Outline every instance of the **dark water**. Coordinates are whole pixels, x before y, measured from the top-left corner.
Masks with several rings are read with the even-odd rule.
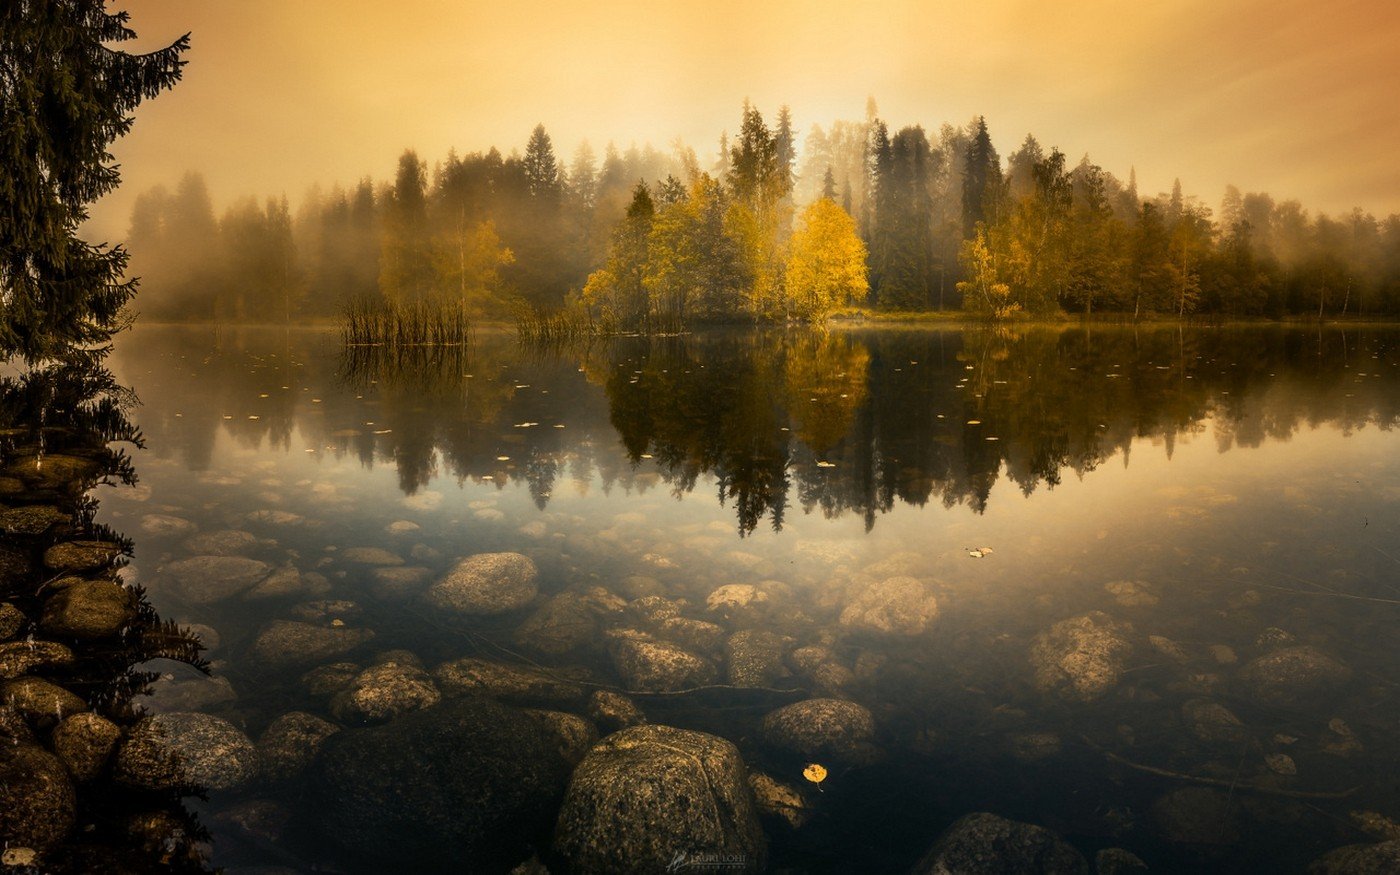
[[[148,447],[134,455],[138,486],[95,490],[101,520],[135,541],[127,576],[144,584],[157,611],[205,634],[215,672],[208,682],[171,662],[147,709],[217,714],[256,739],[277,716],[297,709],[330,718],[326,697],[307,692],[306,665],[272,670],[251,655],[257,634],[278,618],[375,631],[374,640],[329,661],[369,665],[380,651],[408,649],[429,669],[463,655],[537,664],[605,688],[626,688],[609,651],[607,631],[642,627],[638,596],[669,598],[681,616],[718,624],[723,634],[701,655],[727,681],[726,637],[749,626],[782,636],[783,659],[768,668],[769,688],[854,700],[872,712],[875,739],[817,789],[760,732],[763,716],[793,695],[740,689],[634,699],[652,722],[708,731],[734,741],[747,762],[803,794],[802,828],[765,820],[770,868],[794,871],[905,871],[958,816],[980,810],[1052,828],[1085,853],[1124,846],[1159,871],[1296,871],[1335,846],[1384,840],[1400,818],[1400,438],[1400,330],[1287,328],[739,333],[657,340],[625,339],[562,352],[519,347],[510,336],[483,335],[467,354],[422,353],[392,361],[364,349],[347,356],[330,332],[148,328],[122,337],[111,368],[142,400],[134,415]],[[536,650],[518,628],[529,611],[462,625],[432,614],[412,591],[389,588],[355,548],[379,548],[433,580],[461,557],[488,551],[525,552],[541,569],[539,601],[574,592],[599,608],[595,636],[561,654]],[[192,805],[212,834],[212,863],[354,870],[359,862],[307,827],[297,790],[256,779]],[[192,555],[191,536],[226,529],[253,535],[242,554],[295,572],[283,595],[212,597],[171,581],[167,568]],[[912,578],[938,605],[919,632],[842,622],[866,588],[894,577]],[[1086,687],[1044,666],[1072,620],[1089,616],[1120,643]],[[1260,692],[1254,660],[1301,646],[1341,673]],[[706,598],[726,584],[756,584],[767,600],[756,613],[711,610]],[[1224,707],[1239,723],[1200,725],[1203,702]],[[549,835],[526,837],[549,863]]]

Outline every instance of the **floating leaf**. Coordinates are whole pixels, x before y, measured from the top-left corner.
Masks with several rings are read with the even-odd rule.
[[[817,785],[820,790],[820,784],[826,779],[828,774],[827,769],[819,764],[813,763],[807,765],[803,772],[803,776],[809,781]]]

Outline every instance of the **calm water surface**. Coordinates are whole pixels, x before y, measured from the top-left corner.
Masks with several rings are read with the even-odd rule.
[[[782,657],[759,672],[769,689],[635,697],[650,721],[712,732],[737,743],[747,763],[804,794],[802,828],[766,821],[770,867],[795,871],[905,871],[958,816],[982,810],[1052,828],[1086,853],[1124,846],[1159,871],[1303,871],[1314,857],[1340,845],[1379,840],[1400,816],[1400,437],[1400,332],[1393,329],[1143,329],[734,333],[659,340],[625,339],[561,352],[520,347],[511,336],[483,334],[467,354],[421,353],[393,362],[369,349],[345,353],[332,332],[147,327],[121,338],[111,366],[137,392],[147,449],[136,453],[137,487],[98,490],[100,519],[136,541],[131,570],[162,615],[196,626],[213,646],[214,681],[170,665],[147,708],[203,711],[227,718],[254,738],[286,711],[331,712],[304,680],[308,665],[273,671],[254,658],[252,642],[275,619],[374,630],[373,640],[331,661],[369,665],[381,651],[408,649],[429,669],[464,655],[545,667],[607,688],[627,688],[610,655],[608,631],[641,628],[660,595],[681,615],[720,627],[710,644],[677,641],[712,664],[718,683],[734,680],[724,640],[750,626],[782,636]],[[562,652],[531,641],[521,613],[465,624],[434,615],[414,593],[462,557],[491,550],[526,553],[541,569],[539,603],[573,592],[595,607],[597,629]],[[353,868],[356,863],[299,825],[295,787],[269,791],[255,784],[200,803],[218,865]],[[795,690],[858,701],[874,715],[876,737],[816,791],[792,760],[764,743],[761,719]],[[230,530],[252,534],[241,553],[291,571],[285,590],[213,598],[164,570],[201,549],[193,535]],[[937,604],[916,630],[861,624],[851,607],[871,585],[903,576]],[[1311,647],[1342,674],[1262,691],[1253,661],[1291,647]],[[1108,630],[1117,644],[1079,686],[1064,642],[1077,621]],[[766,601],[742,610],[709,607],[710,593],[727,584],[757,584]],[[259,824],[250,802],[284,804],[293,816],[284,828]],[[389,582],[382,561],[427,571]],[[529,838],[548,861],[548,834]]]

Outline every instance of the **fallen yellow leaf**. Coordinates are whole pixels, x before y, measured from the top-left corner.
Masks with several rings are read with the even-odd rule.
[[[806,766],[803,772],[804,777],[811,782],[820,785],[825,779],[828,773],[825,767],[819,764],[812,763]]]

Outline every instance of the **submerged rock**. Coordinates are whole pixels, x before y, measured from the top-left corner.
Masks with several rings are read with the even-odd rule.
[[[33,677],[23,677],[5,683],[0,689],[0,700],[24,717],[33,725],[45,727],[54,725],[64,717],[89,710],[86,701],[67,690],[48,681]]]
[[[749,584],[728,584],[719,587],[710,593],[706,600],[707,610],[729,621],[751,621],[759,619],[766,610],[770,599],[769,594],[757,586]]]
[[[251,646],[250,654],[254,660],[272,668],[285,668],[301,666],[341,656],[364,644],[374,637],[373,630],[344,627],[327,627],[298,622],[276,620],[265,626]]]
[[[1248,734],[1242,721],[1224,706],[1218,703],[1205,700],[1196,699],[1187,701],[1182,707],[1183,721],[1194,736],[1203,741],[1210,742],[1237,742],[1246,738]]]
[[[1245,693],[1256,702],[1267,705],[1297,707],[1328,699],[1352,678],[1351,669],[1339,660],[1312,646],[1298,646],[1276,650],[1249,663],[1240,673],[1240,679]]]
[[[874,719],[869,710],[857,703],[838,699],[811,699],[791,704],[770,712],[763,720],[763,735],[768,744],[783,751],[815,761],[858,762],[869,758],[875,731]]]
[[[864,587],[851,599],[838,617],[841,626],[852,631],[909,637],[922,634],[937,620],[939,613],[938,601],[927,585],[914,577],[895,576]]]
[[[390,566],[388,567],[377,567],[372,570],[371,592],[376,598],[387,601],[396,601],[405,600],[419,593],[426,586],[431,573],[428,568],[420,566]]]
[[[210,604],[242,593],[254,587],[271,573],[272,567],[264,562],[240,556],[226,556],[206,555],[173,562],[162,569],[162,575],[170,581],[174,590],[183,600],[192,604]]]
[[[44,453],[40,455],[19,457],[6,468],[7,473],[29,482],[39,489],[69,489],[97,476],[101,470],[101,464],[95,459],[62,453]]]
[[[193,536],[183,543],[182,548],[185,552],[197,556],[232,556],[248,552],[258,547],[260,543],[259,539],[251,533],[243,530],[226,529],[202,533]]]
[[[62,637],[85,639],[98,639],[114,636],[127,626],[135,616],[137,607],[136,598],[132,592],[119,584],[104,580],[88,580],[74,579],[68,584],[55,587],[56,591],[44,604],[40,627],[49,634]]]
[[[300,679],[301,684],[312,697],[322,698],[330,696],[349,685],[362,669],[358,664],[347,662],[337,662],[316,667],[306,672]]]
[[[1096,875],[1129,875],[1148,872],[1149,868],[1141,858],[1123,848],[1108,848],[1099,851],[1095,858],[1095,869]]]
[[[377,547],[351,547],[340,551],[339,555],[343,560],[358,564],[374,566],[400,566],[404,564],[404,560],[399,556],[385,549]]]
[[[387,662],[367,669],[354,678],[347,687],[336,694],[330,705],[332,714],[339,720],[346,723],[383,723],[401,714],[436,705],[442,697],[430,678],[420,667],[392,662]]]
[[[597,690],[589,697],[587,709],[590,718],[606,733],[644,724],[648,721],[644,714],[632,700],[621,694],[606,690]]]
[[[544,727],[555,741],[557,750],[563,760],[570,766],[576,765],[599,739],[598,731],[590,722],[574,714],[559,711],[526,709],[525,713]]]
[[[121,554],[121,548],[116,544],[100,541],[75,541],[57,544],[45,551],[43,559],[46,567],[53,570],[67,572],[83,572],[108,568]]]
[[[1312,863],[1308,870],[1309,875],[1392,875],[1400,870],[1400,841],[1389,841],[1375,844],[1360,844],[1341,847],[1329,852]]]
[[[142,533],[156,537],[174,537],[192,534],[196,528],[195,524],[183,518],[165,514],[148,514],[142,517],[140,525]]]
[[[0,511],[0,534],[28,536],[38,536],[57,526],[67,524],[71,518],[51,505],[30,505]]]
[[[610,649],[616,669],[629,689],[650,692],[672,692],[714,683],[716,676],[715,668],[709,661],[674,645],[638,637],[634,633],[614,640]]]
[[[1099,611],[1059,622],[1036,638],[1030,653],[1037,688],[1074,701],[1087,702],[1100,698],[1117,684],[1125,666],[1125,659],[1133,648],[1126,638],[1126,628]]]
[[[146,718],[138,723],[118,748],[113,768],[114,777],[124,785],[147,790],[170,790],[192,785],[215,790],[232,790],[244,785],[257,775],[260,765],[259,754],[247,735],[227,721],[210,715],[191,712],[174,712]]]
[[[800,793],[792,787],[762,772],[750,771],[748,775],[749,786],[760,814],[781,821],[794,830],[801,829],[806,823],[810,815],[809,809]]]
[[[26,674],[34,669],[56,667],[71,665],[74,661],[74,655],[69,648],[56,642],[36,640],[34,641],[17,641],[0,644],[0,679],[14,679]]]
[[[72,829],[75,819],[76,797],[64,765],[57,757],[37,746],[0,744],[0,847],[29,848],[42,852],[64,839]]]
[[[76,780],[87,781],[96,777],[106,765],[121,734],[120,728],[108,719],[92,713],[83,713],[71,716],[61,721],[52,734],[51,743],[54,750]]]
[[[623,730],[606,737],[593,748],[574,771],[557,821],[554,847],[568,862],[571,871],[582,873],[649,873],[663,871],[693,856],[697,866],[708,860],[723,862],[726,871],[759,872],[765,867],[765,845],[741,756],[733,744],[714,735],[650,724]]]
[[[944,832],[930,850],[910,871],[912,875],[1035,875],[1089,875],[1089,865],[1079,851],[1045,828],[1004,818],[990,813],[974,813],[959,819]]]
[[[486,699],[469,697],[408,714],[385,726],[343,731],[327,739],[311,770],[312,813],[326,837],[347,852],[399,871],[460,872],[465,860],[477,871],[504,870],[524,857],[531,837],[544,830],[568,774],[548,732],[525,714]]]
[[[212,677],[183,668],[179,674],[169,673],[157,679],[152,685],[150,701],[146,703],[147,709],[154,713],[188,711],[203,711],[224,703],[235,701],[239,697],[227,677]]]
[[[17,636],[27,623],[27,616],[12,604],[8,603],[0,603],[0,641],[6,641]]]
[[[520,553],[487,553],[474,555],[461,560],[442,578],[431,585],[424,596],[426,603],[435,608],[464,616],[495,615],[518,610],[528,605],[538,593],[538,572],[533,561]]]
[[[565,592],[547,601],[524,621],[514,634],[516,642],[537,652],[550,655],[562,655],[596,642],[599,632],[599,625],[594,610],[586,599],[575,593]]]
[[[1151,807],[1152,818],[1159,833],[1170,841],[1186,844],[1211,845],[1229,845],[1239,839],[1239,819],[1236,809],[1238,802],[1225,792],[1206,787],[1188,786],[1173,790],[1158,798]]]
[[[578,684],[529,669],[473,658],[464,658],[443,663],[433,671],[433,677],[442,691],[449,695],[472,695],[485,696],[515,703],[574,704],[584,700],[584,688]]]
[[[244,598],[251,600],[283,598],[315,595],[319,589],[316,578],[309,575],[304,575],[294,566],[288,563],[276,568],[265,578],[244,593]]]
[[[733,686],[772,687],[781,684],[791,676],[783,660],[784,653],[788,645],[788,639],[770,631],[747,629],[731,635],[726,647],[729,681]]]
[[[300,776],[315,758],[325,740],[341,730],[339,726],[307,712],[289,712],[280,716],[269,725],[258,740],[257,747],[266,775],[276,781],[291,781]]]

